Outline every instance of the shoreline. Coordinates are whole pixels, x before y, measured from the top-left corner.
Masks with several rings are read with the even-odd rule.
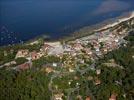
[[[107,29],[113,27],[122,23],[123,22],[125,22],[133,18],[134,18],[134,11],[130,13],[129,12],[128,16],[125,17],[121,16],[119,16],[124,18],[121,18],[115,19],[115,22],[110,24],[106,25],[103,27],[97,30],[93,30],[95,31],[99,31]]]
[[[134,9],[133,11],[127,12],[124,13],[117,17],[105,20],[104,21],[94,25],[88,26],[86,26],[78,30],[77,30],[70,35],[71,36],[66,36],[61,39],[58,40],[60,41],[72,41],[72,40],[87,36],[94,34],[96,32],[97,32],[108,29],[109,28],[113,27],[122,23],[123,22],[125,22],[133,18],[134,18]]]
[[[44,39],[45,41],[46,42],[59,42],[57,41],[61,42],[65,42],[72,41],[76,39],[88,36],[94,34],[95,32],[99,32],[103,30],[105,30],[109,28],[113,27],[122,23],[123,22],[125,22],[133,18],[134,18],[134,9],[133,11],[127,12],[124,13],[117,17],[105,20],[104,21],[94,25],[88,26],[86,26],[77,30],[71,33],[73,34],[66,36],[64,36],[56,40],[53,40],[49,39],[49,38],[48,36],[44,35],[39,36],[34,38],[27,41],[24,41],[23,45],[24,44],[31,44],[39,40],[39,39],[43,39],[42,38]],[[9,46],[7,45],[2,45],[4,46],[0,46],[0,48]],[[17,45],[21,44],[22,45],[21,43],[17,43],[13,45]],[[48,39],[49,40],[45,40],[45,39],[46,38],[46,39],[48,38]],[[42,37],[45,37],[45,38],[44,38]]]

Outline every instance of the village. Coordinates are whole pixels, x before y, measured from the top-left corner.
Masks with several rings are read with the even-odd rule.
[[[41,71],[45,71],[46,74],[51,74],[51,80],[49,84],[48,85],[49,89],[52,93],[52,99],[57,100],[63,100],[62,97],[68,98],[67,100],[69,100],[69,95],[74,91],[79,90],[81,85],[81,82],[88,80],[92,80],[93,81],[95,85],[97,85],[101,84],[101,82],[98,77],[93,77],[92,75],[88,75],[88,72],[93,71],[97,75],[101,74],[101,70],[95,66],[97,60],[101,58],[108,53],[122,46],[126,46],[128,41],[124,40],[124,37],[128,35],[129,31],[127,27],[123,28],[123,25],[116,25],[116,27],[114,27],[95,32],[94,34],[77,39],[72,41],[67,42],[43,42],[43,44],[39,50],[37,51],[30,51],[27,49],[21,49],[17,51],[16,55],[14,60],[13,60],[2,65],[0,65],[0,68],[6,68],[18,71],[23,71],[28,69],[32,69],[33,65],[35,68],[38,64],[41,70]],[[10,67],[10,66],[18,64],[17,63],[15,59],[18,59],[20,58],[24,58],[25,59],[23,63],[19,64],[16,66]],[[110,100],[116,100],[116,94],[113,93],[109,99]],[[38,42],[33,42],[28,45],[31,45],[38,44]],[[67,95],[66,95],[60,90],[65,90],[67,91]],[[79,100],[83,100],[81,99],[81,95],[78,94],[77,98],[79,98]],[[86,100],[91,100],[89,95],[88,97],[87,95]],[[5,57],[7,53],[5,50],[4,55]],[[130,23],[134,25],[134,22]],[[14,52],[12,50],[8,52]],[[47,61],[48,57],[49,59],[47,63]],[[76,74],[79,72],[78,76]],[[113,65],[115,64],[114,62]]]
[[[71,63],[71,61],[73,66],[73,63],[71,59],[72,59],[76,60],[73,62],[79,62],[85,64],[84,59],[79,59],[79,57],[80,55],[88,59],[90,59],[90,62],[92,62],[96,60],[111,51],[115,49],[117,49],[121,46],[123,46],[127,45],[127,43],[123,38],[128,35],[127,28],[126,29],[122,29],[122,27],[117,27],[117,28],[111,31],[111,29],[107,29],[102,31],[96,32],[95,34],[77,39],[74,41],[69,41],[68,43],[54,42],[44,42],[42,46],[38,52],[37,51],[33,51],[31,52],[27,49],[22,49],[17,51],[15,59],[20,58],[24,58],[28,61],[20,65],[16,66],[16,69],[21,69],[23,70],[31,67],[32,65],[32,61],[38,60],[44,56],[54,56],[61,59],[65,56],[67,57],[67,60],[66,60],[59,66],[64,67],[69,64],[66,63]],[[15,61],[11,61],[0,66],[0,67],[9,66],[17,63]],[[36,42],[30,43],[30,45],[38,44],[37,40]],[[54,63],[53,62],[51,66],[58,66],[58,64]],[[6,52],[4,53],[5,57],[7,55]],[[74,70],[70,68],[69,68],[70,71]],[[12,50],[9,52],[13,52]],[[70,62],[69,61],[70,58]]]

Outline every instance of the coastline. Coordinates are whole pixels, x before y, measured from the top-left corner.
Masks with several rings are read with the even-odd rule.
[[[69,41],[83,37],[94,34],[95,32],[99,32],[103,30],[105,30],[109,28],[113,27],[122,23],[123,22],[125,22],[133,18],[134,18],[134,11],[130,11],[132,12],[126,12],[117,17],[105,20],[104,21],[94,25],[88,26],[86,26],[78,30],[77,30],[70,35],[71,36],[66,36],[61,39],[58,40],[62,41]]]
[[[121,16],[119,16],[123,18],[121,18],[115,19],[115,22],[110,24],[106,25],[103,27],[99,29],[93,31],[99,31],[107,29],[115,26],[121,23],[129,20],[133,18],[134,18],[134,11],[130,13],[126,16],[127,17]]]
[[[46,43],[47,42],[59,42],[57,41],[61,42],[65,42],[72,41],[76,39],[88,36],[94,34],[95,32],[99,32],[103,30],[105,30],[109,28],[113,27],[122,23],[123,22],[127,21],[133,18],[134,18],[134,11],[130,11],[132,12],[126,12],[117,17],[105,20],[104,21],[94,25],[88,26],[84,26],[86,27],[80,28],[80,29],[73,32],[72,33],[71,35],[65,36],[60,38],[56,40],[53,40],[49,39],[49,36],[43,35],[39,36],[24,42],[23,44],[31,44],[38,43],[36,42],[40,39],[44,39]],[[14,44],[13,46],[18,45],[23,45],[20,43],[16,43],[18,44]],[[0,46],[0,48],[2,47],[6,47],[9,45],[3,45],[5,46]]]

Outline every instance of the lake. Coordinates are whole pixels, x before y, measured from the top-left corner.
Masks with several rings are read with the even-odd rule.
[[[0,46],[17,43],[21,43],[23,42],[42,35],[46,35],[50,37],[50,39],[56,39],[64,37],[62,36],[67,36],[71,34],[76,30],[78,30],[83,27],[92,25],[97,24],[107,19],[113,18],[118,16],[126,12],[134,10],[134,0],[1,0],[0,3]]]

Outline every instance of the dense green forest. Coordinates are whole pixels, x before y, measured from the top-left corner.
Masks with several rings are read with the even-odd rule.
[[[0,70],[0,100],[49,100],[50,98],[51,93],[50,92],[48,89],[49,76],[46,76],[44,72],[40,72],[36,71],[37,72],[31,71],[18,72],[5,70]]]
[[[126,47],[122,47],[118,49],[108,53],[104,58],[99,60],[98,63],[98,67],[100,67],[102,71],[102,72],[99,76],[102,82],[102,84],[98,87],[98,91],[97,89],[93,89],[94,92],[95,90],[95,93],[97,100],[107,100],[107,99],[110,95],[111,92],[118,94],[118,100],[133,100],[134,98],[134,33],[130,34],[124,38],[129,41],[128,45]],[[119,67],[120,66],[109,67],[103,64],[109,62],[111,59],[115,61],[113,62],[121,66]]]

